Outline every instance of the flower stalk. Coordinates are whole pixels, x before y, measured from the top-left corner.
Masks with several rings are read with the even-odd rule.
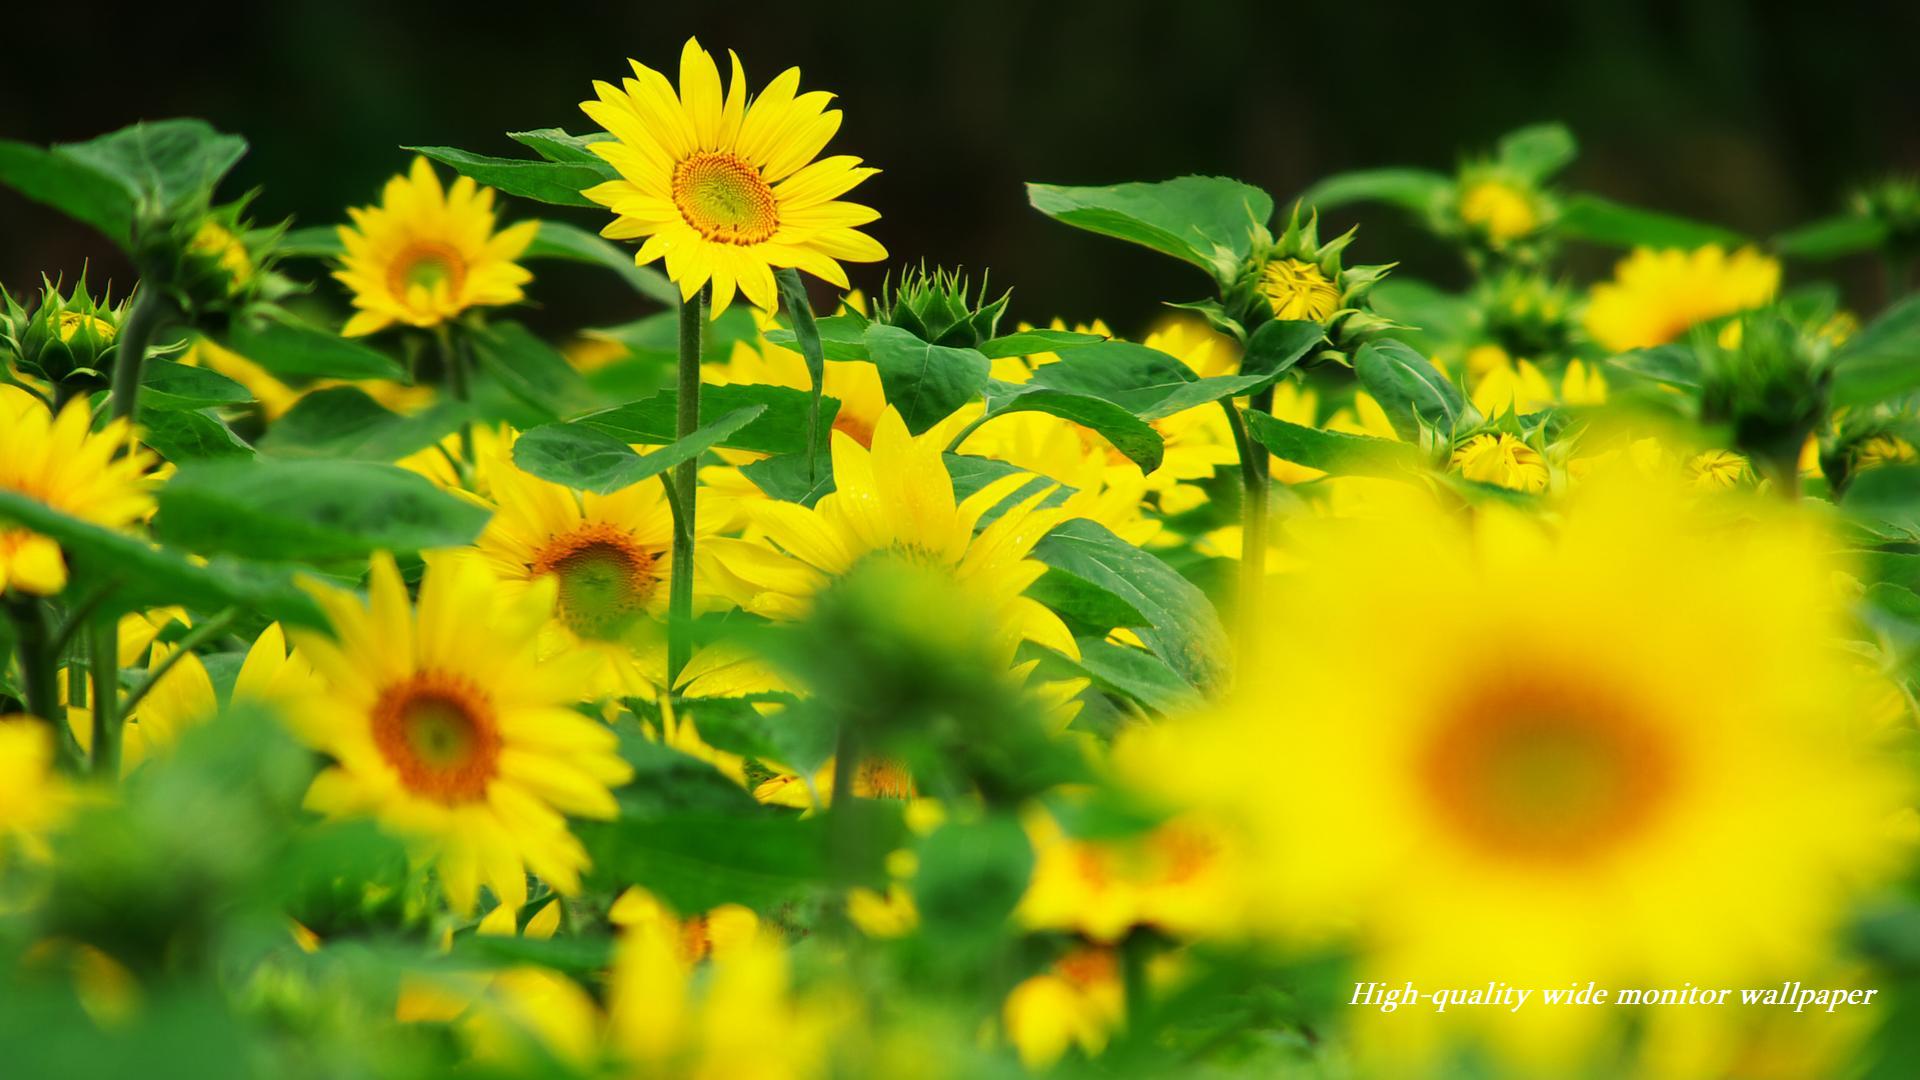
[[[112,619],[99,619],[90,625],[88,632],[88,653],[92,684],[92,752],[91,773],[111,783],[119,777],[124,717],[120,707],[117,621]]]
[[[119,343],[110,386],[109,408],[111,418],[133,418],[142,376],[143,362],[150,343],[161,326],[172,315],[170,303],[155,289],[139,288],[132,298],[128,315],[120,330]]]
[[[668,682],[672,687],[691,656],[692,644],[689,636],[692,610],[694,539],[697,504],[697,480],[698,458],[686,460],[673,468],[670,486],[674,497],[670,500],[675,526],[669,602],[668,649]],[[699,400],[701,385],[701,362],[706,288],[681,304],[679,321],[676,438],[683,440],[699,428]]]

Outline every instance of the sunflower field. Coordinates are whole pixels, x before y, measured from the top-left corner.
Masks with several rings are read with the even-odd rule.
[[[1920,702],[1920,202],[1920,180],[1869,182],[1836,215],[1763,239],[1569,186],[1575,134],[1544,122],[1436,162],[1344,172],[1292,193],[1210,175],[1096,186],[1026,185],[1032,213],[1181,264],[1190,291],[1081,325],[1018,308],[1018,265],[975,273],[884,247],[887,207],[859,201],[874,168],[834,143],[843,113],[794,67],[764,82],[695,41],[579,83],[584,102],[489,149],[408,146],[381,191],[344,191],[335,221],[264,221],[226,179],[249,144],[198,119],[149,120],[81,143],[0,142],[0,183],[121,251],[136,283],[54,268],[0,298],[0,1077],[1851,1077],[1920,1072]],[[517,320],[557,261],[621,282],[627,305],[559,336]],[[1371,220],[1424,230],[1463,262],[1463,291],[1417,281],[1367,239]]]

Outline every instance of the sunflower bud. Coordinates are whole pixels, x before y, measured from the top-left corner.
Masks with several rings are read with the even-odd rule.
[[[1465,164],[1459,172],[1451,202],[1437,209],[1435,227],[1441,234],[1458,239],[1467,246],[1470,260],[1479,263],[1491,256],[1526,265],[1536,265],[1545,259],[1544,229],[1559,215],[1557,200],[1523,171],[1490,160]]]
[[[276,243],[285,226],[257,230],[244,215],[249,197],[193,215],[187,215],[143,237],[138,257],[146,278],[158,283],[184,311],[200,316],[229,312],[245,306],[257,296],[273,298],[267,270]]]
[[[936,268],[930,272],[923,264],[919,269],[906,271],[898,283],[884,282],[875,305],[875,321],[905,329],[926,342],[944,347],[973,348],[995,336],[997,325],[1009,301],[1010,291],[987,303],[987,284],[984,277],[978,293],[969,298],[970,282],[957,272]]]
[[[1297,205],[1286,229],[1277,239],[1262,230],[1256,233],[1254,255],[1228,295],[1228,308],[1248,330],[1270,319],[1317,322],[1325,328],[1329,344],[1303,362],[1344,362],[1370,336],[1395,324],[1370,310],[1366,296],[1395,264],[1345,266],[1340,255],[1358,234],[1356,228],[1323,245],[1318,239],[1317,214],[1311,214],[1303,224]]]
[[[1,290],[5,315],[0,317],[0,344],[4,345],[7,360],[22,374],[51,383],[68,392],[88,392],[105,386],[125,304],[114,305],[110,296],[96,300],[88,293],[84,273],[70,296],[63,295],[58,282],[43,279],[43,293],[31,314]]]
[[[1574,320],[1575,296],[1570,288],[1539,273],[1516,269],[1482,281],[1469,296],[1474,306],[1473,317],[1484,336],[1514,356],[1525,356],[1539,361],[1560,359],[1571,352],[1578,325]]]
[[[1892,177],[1860,189],[1851,196],[1850,205],[1855,214],[1875,222],[1884,229],[1884,247],[1901,258],[1920,251],[1920,179],[1909,177]]]
[[[1760,312],[1729,326],[1739,328],[1696,338],[1696,347],[1702,354],[1701,416],[1706,422],[1731,424],[1733,445],[1748,455],[1777,485],[1795,484],[1801,447],[1826,417],[1830,374],[1825,361],[1830,348],[1825,339],[1805,331],[1778,312]]]

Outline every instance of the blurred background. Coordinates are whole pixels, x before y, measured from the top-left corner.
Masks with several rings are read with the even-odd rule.
[[[84,139],[141,119],[197,114],[253,143],[226,193],[263,186],[255,216],[317,225],[344,220],[343,206],[374,201],[383,180],[406,164],[401,144],[441,144],[512,157],[526,153],[501,133],[545,126],[590,127],[577,107],[595,78],[618,79],[629,56],[672,73],[686,35],[740,54],[754,89],[791,64],[803,68],[803,88],[837,92],[846,120],[828,152],[857,154],[885,171],[854,193],[884,215],[870,230],[895,257],[991,269],[996,286],[1015,286],[1014,318],[1107,318],[1123,332],[1151,321],[1157,301],[1198,297],[1203,277],[1158,256],[1052,224],[1027,207],[1021,182],[1106,183],[1206,171],[1264,185],[1283,204],[1313,180],[1335,170],[1395,164],[1445,169],[1520,124],[1557,118],[1573,126],[1584,151],[1563,182],[1639,205],[1717,221],[1759,238],[1833,210],[1857,180],[1920,168],[1920,81],[1911,77],[1920,10],[1912,0],[1760,5],[1724,0],[1597,0],[1583,3],[1295,4],[1198,0],[1180,4],[998,0],[942,5],[837,3],[603,4],[478,5],[450,0],[263,4],[9,5],[7,57],[0,69],[0,136],[42,143]],[[102,237],[0,190],[0,280],[18,292],[44,269],[127,286],[131,269]],[[526,320],[552,333],[637,315],[633,295],[603,270],[543,263]],[[1365,224],[1350,260],[1402,262],[1405,272],[1449,284],[1461,274],[1453,259],[1390,210],[1337,213],[1334,224]],[[602,214],[517,204],[506,215],[553,214],[598,227]],[[849,267],[870,292],[883,269]],[[1590,252],[1582,268],[1604,273],[1611,255]]]

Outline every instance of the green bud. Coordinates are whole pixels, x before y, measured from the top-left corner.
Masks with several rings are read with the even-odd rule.
[[[1890,177],[1856,191],[1850,198],[1850,206],[1855,214],[1875,221],[1885,229],[1887,248],[1899,253],[1910,253],[1920,249],[1920,177]]]
[[[970,297],[970,282],[956,271],[921,268],[905,272],[897,283],[890,279],[883,284],[875,305],[875,321],[907,330],[924,341],[945,347],[975,348],[996,335],[997,326],[1010,299],[1010,291],[990,302],[986,301],[987,283],[984,276],[978,293]]]
[[[72,392],[87,392],[105,387],[112,364],[126,302],[115,305],[108,295],[97,300],[88,293],[84,270],[71,295],[63,294],[60,283],[43,277],[42,297],[30,313],[2,289],[4,314],[0,314],[0,347],[7,361],[20,373],[52,384]]]
[[[1346,364],[1353,352],[1371,336],[1397,325],[1372,311],[1366,297],[1396,264],[1344,265],[1342,252],[1357,236],[1357,227],[1324,244],[1319,241],[1317,213],[1310,213],[1304,222],[1297,204],[1286,228],[1277,239],[1263,228],[1256,228],[1252,256],[1226,295],[1226,309],[1248,332],[1272,318],[1316,322],[1325,327],[1329,344],[1301,362],[1306,365],[1330,362]]]
[[[1807,438],[1826,419],[1831,372],[1826,362],[1831,346],[1825,338],[1805,330],[1776,309],[1752,314],[1714,334],[1699,332],[1694,341],[1702,360],[1701,416],[1705,422],[1731,424],[1733,445],[1758,464],[1777,485],[1796,484],[1798,457]]]
[[[1477,328],[1486,340],[1503,348],[1512,356],[1550,362],[1570,355],[1578,328],[1574,315],[1576,299],[1571,288],[1540,273],[1521,269],[1511,269],[1495,277],[1484,279],[1468,294]]]
[[[251,194],[233,202],[188,215],[143,232],[137,240],[136,260],[142,269],[143,279],[161,290],[195,322],[241,309],[256,299],[274,299],[288,291],[285,282],[270,271],[278,241],[287,226],[255,228],[245,213]]]

